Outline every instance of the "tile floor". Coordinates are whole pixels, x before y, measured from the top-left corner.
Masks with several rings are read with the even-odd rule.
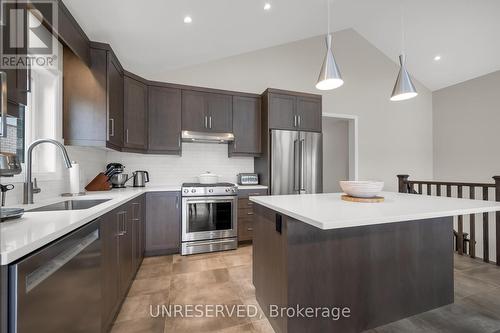
[[[205,254],[184,257],[179,255],[145,258],[112,329],[112,333],[168,333],[172,332],[179,333],[187,332],[192,333],[212,332],[223,333],[272,333],[273,330],[265,317],[241,318],[235,316],[223,318],[154,318],[150,316],[150,305],[187,304],[245,304],[256,305],[254,288],[251,282],[252,272],[252,246],[244,246],[234,251]],[[500,332],[500,268],[480,261],[456,255],[455,260],[455,303],[453,304],[367,331],[371,333],[421,332],[480,333]]]
[[[257,305],[253,286],[251,282],[252,276],[252,247],[248,245],[232,251],[186,256],[177,255],[145,258],[140,268],[112,329],[112,333],[168,333],[172,332],[179,333],[187,332],[192,333],[210,332],[225,333],[274,333],[273,329],[263,315],[253,318],[239,318],[235,316],[223,318],[154,318],[150,316],[150,305],[185,304],[242,304]]]

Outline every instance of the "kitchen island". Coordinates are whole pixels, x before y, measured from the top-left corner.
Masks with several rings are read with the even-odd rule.
[[[255,197],[249,199],[255,203],[255,215],[253,261],[253,282],[255,286],[257,299],[276,332],[359,332],[452,303],[454,299],[453,280],[453,216],[500,211],[500,203],[475,200],[458,199],[386,192],[382,194],[386,202],[366,204],[341,201],[341,194],[322,194]]]

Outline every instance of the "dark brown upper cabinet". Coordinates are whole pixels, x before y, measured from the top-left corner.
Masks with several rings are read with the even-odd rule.
[[[221,133],[232,132],[232,95],[190,90],[182,90],[182,129],[185,130],[201,132],[219,132]]]
[[[174,154],[181,155],[181,89],[156,86],[148,86],[148,128],[149,132],[148,139],[148,152],[153,153]]]
[[[312,131],[321,132],[322,128],[322,99],[320,95],[309,94],[271,89],[269,89],[262,95],[265,100],[266,110],[268,115],[269,129],[297,130]]]
[[[107,124],[107,146],[119,150],[123,147],[124,137],[124,78],[123,69],[117,59],[113,52],[108,51],[106,56],[107,60],[106,64],[107,70],[107,92],[106,97],[108,101],[107,108],[108,109],[106,122]]]
[[[90,68],[68,48],[64,47],[64,64],[63,69],[64,73],[63,88],[63,137],[66,145],[97,146],[105,146],[119,151],[123,146],[124,131],[123,126],[123,102],[124,96],[123,69],[109,45],[100,43],[92,43],[90,51],[92,64]]]
[[[209,131],[213,132],[224,133],[232,132],[232,96],[223,94],[211,93],[206,93],[207,107],[207,111]]]
[[[235,138],[234,142],[229,144],[228,148],[230,156],[235,156],[242,155],[253,156],[261,154],[261,101],[260,97],[253,97],[233,96],[233,112],[232,117],[233,123],[232,127]]]
[[[6,74],[7,90],[7,98],[8,102],[14,105],[20,105],[27,106],[27,97],[29,90],[29,86],[28,82],[29,78],[29,70],[25,68],[21,68],[15,69],[4,69],[0,68],[0,71],[2,71]]]
[[[136,79],[127,74],[124,78],[124,148],[135,150],[143,151],[147,149],[147,116],[148,94],[147,85],[143,82]]]
[[[7,100],[11,105],[9,109],[13,109],[13,106],[21,105],[26,106],[29,87],[28,81],[29,79],[29,71],[25,66],[21,65],[5,67],[0,64],[0,71],[4,72],[6,81],[7,91]],[[11,29],[12,26],[16,27],[19,22],[10,22],[11,16],[4,13],[4,18],[6,21],[0,27],[0,35],[2,36],[2,40],[8,41],[12,38],[19,40],[28,41],[28,34],[27,18],[26,14],[23,21],[25,26],[20,29]],[[2,54],[9,58],[9,56],[13,56],[26,57],[28,49],[26,43],[23,47],[10,49],[9,47],[5,47]],[[24,4],[12,2],[4,5],[12,9],[26,6]],[[2,10],[7,9],[5,8],[2,0]],[[22,8],[21,13],[26,13]],[[5,45],[9,45],[11,43],[4,43]],[[4,82],[2,82],[3,87]]]

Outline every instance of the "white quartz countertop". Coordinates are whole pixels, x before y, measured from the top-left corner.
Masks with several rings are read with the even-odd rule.
[[[380,203],[359,203],[343,201],[341,197],[342,193],[268,196],[249,197],[251,201],[293,218],[304,222],[324,230],[372,225],[395,222],[415,220],[489,212],[500,211],[500,202],[451,198],[412,194],[384,192],[380,195],[385,197],[385,201]]]
[[[181,185],[176,186],[154,186],[138,188],[114,189],[110,191],[96,192],[89,192],[84,196],[71,198],[67,198],[60,197],[49,200],[41,201],[31,205],[17,205],[9,207],[23,208],[27,210],[47,205],[53,203],[74,199],[80,200],[111,199],[108,201],[88,209],[68,211],[25,212],[22,218],[8,221],[0,223],[0,265],[6,265],[28,254],[61,237],[129,201],[145,192],[151,192],[160,191],[164,192],[181,190]]]

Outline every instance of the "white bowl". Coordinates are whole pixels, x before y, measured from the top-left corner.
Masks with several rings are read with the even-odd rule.
[[[343,191],[348,195],[353,197],[368,198],[374,197],[378,195],[382,191],[384,186],[384,182],[378,181],[339,181],[340,185]]]

